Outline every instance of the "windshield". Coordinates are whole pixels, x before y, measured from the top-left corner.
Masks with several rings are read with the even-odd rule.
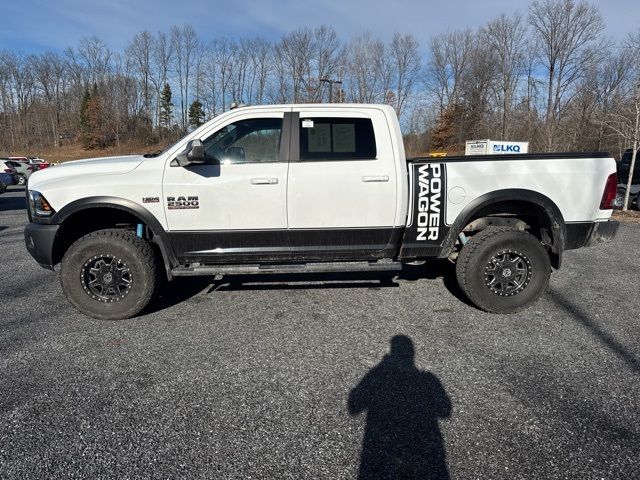
[[[169,144],[163,149],[153,152],[142,155],[146,158],[152,158],[157,157],[166,152],[170,149],[172,148],[180,142],[183,138],[182,137],[176,141]]]

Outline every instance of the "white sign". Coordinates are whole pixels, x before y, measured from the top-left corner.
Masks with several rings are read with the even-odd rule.
[[[498,141],[487,139],[485,140],[471,140],[466,142],[465,155],[488,155],[511,154],[524,154],[528,153],[529,142],[502,141]]]

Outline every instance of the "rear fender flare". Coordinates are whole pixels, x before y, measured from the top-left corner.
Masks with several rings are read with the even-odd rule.
[[[529,203],[541,209],[547,216],[551,227],[552,241],[551,250],[557,258],[552,259],[555,268],[559,268],[561,264],[562,254],[565,248],[566,230],[565,222],[562,213],[556,204],[546,196],[538,192],[525,189],[504,189],[486,193],[471,201],[461,212],[451,226],[442,245],[440,257],[445,258],[451,254],[454,248],[456,240],[462,231],[470,222],[474,215],[482,209],[495,204],[517,201]]]

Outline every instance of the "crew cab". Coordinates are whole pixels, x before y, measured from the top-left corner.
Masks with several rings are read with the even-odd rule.
[[[381,105],[330,104],[243,106],[216,117],[159,154],[72,161],[31,175],[28,186],[29,223],[24,231],[27,249],[40,265],[52,269],[60,263],[61,285],[68,299],[78,310],[96,318],[117,319],[135,316],[153,299],[161,283],[179,276],[303,272],[394,272],[406,265],[444,257],[456,262],[456,274],[461,288],[474,304],[488,312],[507,313],[523,309],[540,297],[547,286],[552,268],[560,268],[564,250],[597,244],[613,237],[619,224],[610,221],[617,182],[615,161],[605,153],[520,154],[406,159],[399,123],[392,107]]]

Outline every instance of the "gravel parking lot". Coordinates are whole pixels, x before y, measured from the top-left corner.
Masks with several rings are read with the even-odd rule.
[[[640,225],[623,225],[614,243],[567,253],[562,271],[553,273],[549,292],[529,311],[508,317],[483,313],[460,300],[447,263],[411,270],[390,285],[374,278],[300,277],[286,283],[282,277],[176,281],[152,309],[136,319],[114,322],[95,321],[79,314],[65,301],[56,273],[39,268],[23,246],[24,190],[13,187],[0,201],[0,478],[352,478],[375,470],[403,472],[416,468],[426,478],[640,478],[640,294]]]

